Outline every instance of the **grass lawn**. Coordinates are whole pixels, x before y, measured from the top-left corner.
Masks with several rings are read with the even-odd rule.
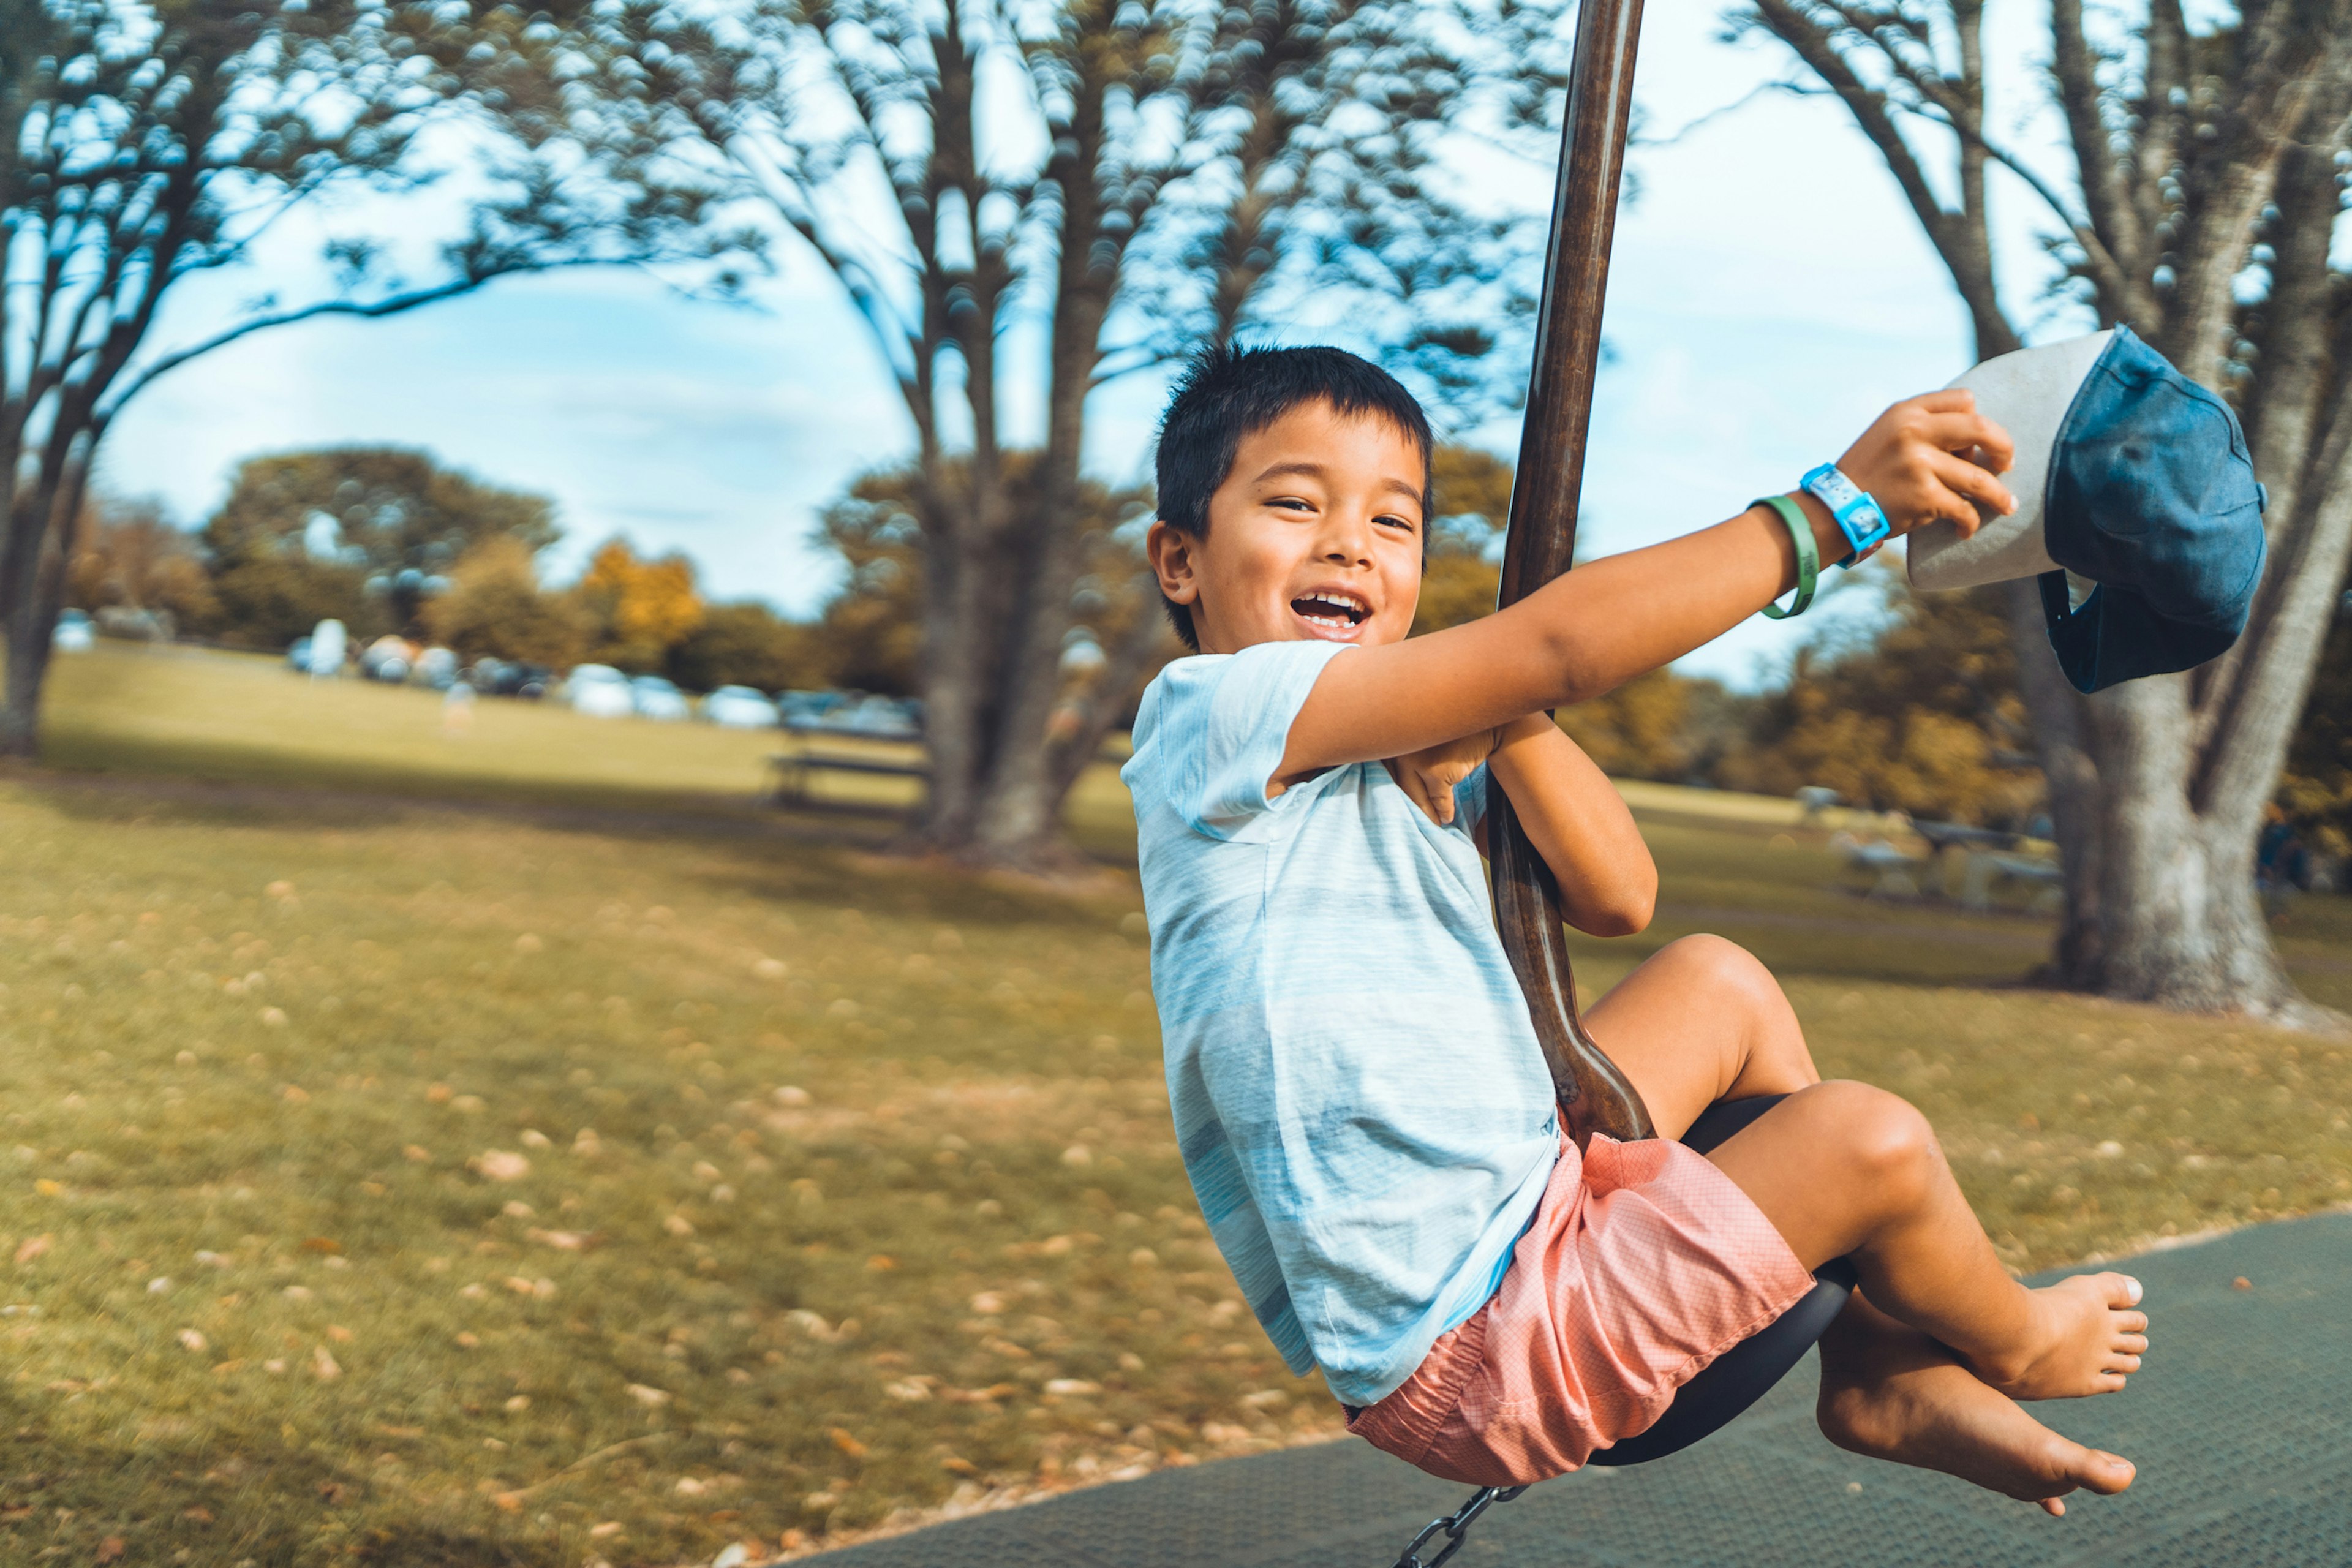
[[[57,774],[0,783],[0,1338],[11,1353],[0,1415],[0,1559],[205,1563],[658,1564],[706,1562],[729,1543],[811,1549],[892,1519],[1307,1438],[1337,1429],[1328,1397],[1284,1373],[1202,1236],[1169,1131],[1137,900],[1123,879],[1085,897],[1051,894],[743,829],[740,805],[698,826],[693,805],[747,794],[766,740],[484,705],[468,741],[445,742],[430,699],[350,685],[315,689],[251,661],[110,654],[62,665],[58,759],[130,775],[188,767],[249,786],[318,782],[365,792],[203,791]],[[2037,957],[2038,921],[1867,904],[1843,888],[1826,848],[1761,810],[1709,820],[1701,799],[1642,796],[1667,903],[1651,933],[1580,949],[1590,990],[1685,930],[1722,930],[1780,970],[1828,1071],[1886,1083],[1927,1109],[2006,1258],[2027,1268],[2352,1197],[2352,1065],[2342,1044],[2000,987]],[[2352,1005],[2352,918],[2340,900],[2297,906],[2282,939],[2313,995]],[[645,824],[407,807],[388,795],[656,806]]]

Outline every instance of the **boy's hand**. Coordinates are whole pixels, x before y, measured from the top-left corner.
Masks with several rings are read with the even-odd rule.
[[[1994,475],[2008,471],[2014,458],[2014,444],[2005,429],[1977,413],[1974,393],[1954,388],[1905,400],[1886,409],[1837,462],[1839,468],[1876,500],[1895,537],[1939,520],[1956,523],[1964,537],[1975,533],[1982,520],[1978,505],[1999,516],[2011,513],[2018,503]]]
[[[1486,731],[1389,760],[1385,765],[1413,803],[1439,826],[1449,826],[1455,817],[1455,787],[1502,745],[1531,729],[1551,726],[1548,715],[1537,714],[1496,729]]]
[[[1449,826],[1455,817],[1454,788],[1489,757],[1498,743],[1502,731],[1488,730],[1389,760],[1385,765],[1416,806],[1439,826]]]

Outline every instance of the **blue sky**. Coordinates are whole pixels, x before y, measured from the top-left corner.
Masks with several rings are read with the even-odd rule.
[[[105,482],[124,494],[155,493],[191,524],[218,504],[236,461],[257,453],[362,440],[421,446],[488,479],[554,497],[569,536],[549,561],[559,578],[615,532],[648,551],[684,550],[718,597],[762,597],[793,613],[813,610],[835,579],[833,561],[807,542],[815,510],[859,468],[906,451],[911,432],[879,357],[836,289],[803,254],[792,250],[752,310],[686,300],[645,274],[623,269],[503,280],[472,296],[383,321],[321,321],[255,335],[161,379],[118,421],[103,458]],[[1606,327],[1613,356],[1601,379],[1585,496],[1587,552],[1612,552],[1711,522],[1838,453],[1880,408],[1903,395],[1942,384],[1967,366],[1966,320],[1891,179],[1832,101],[1769,94],[1633,158],[1643,193],[1620,218]],[[1666,0],[1649,7],[1639,79],[1644,129],[1661,137],[1790,70],[1776,48],[1721,43],[1714,6]],[[1105,477],[1126,480],[1144,470],[1159,387],[1134,380],[1102,393],[1092,413],[1090,461]],[[1746,684],[1778,667],[1807,630],[1757,619],[1690,658],[1685,668]],[[2011,182],[1996,193],[2011,297],[2031,298],[2042,277],[2031,199]],[[253,293],[275,266],[290,277],[308,268],[291,253],[266,259],[263,278],[205,279],[166,313],[157,342],[194,335],[227,295]],[[2037,50],[2038,5],[1994,0],[1993,54],[2021,63]],[[1995,104],[1994,117],[2029,144],[2047,144],[2044,119]],[[1517,430],[1498,426],[1481,436],[1507,453]],[[1549,173],[1528,169],[1523,187],[1541,199]],[[2062,316],[2038,336],[2084,330]]]

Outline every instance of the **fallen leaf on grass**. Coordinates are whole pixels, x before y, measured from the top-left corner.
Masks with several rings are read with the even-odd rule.
[[[304,1252],[329,1256],[341,1254],[343,1250],[341,1244],[331,1237],[314,1237],[305,1239],[300,1245],[300,1250]]]
[[[433,1157],[430,1151],[419,1145],[412,1143],[404,1146],[403,1150],[404,1157],[411,1162],[421,1163],[429,1162]]]
[[[663,1221],[664,1229],[672,1236],[681,1237],[691,1236],[696,1233],[694,1225],[684,1215],[673,1213]]]
[[[208,1342],[203,1333],[193,1328],[187,1328],[179,1331],[175,1338],[184,1348],[192,1352],[201,1352],[208,1348]]]
[[[201,1505],[194,1505],[183,1510],[181,1517],[184,1520],[199,1523],[210,1523],[215,1521],[215,1517],[209,1510]]]
[[[625,1386],[629,1395],[648,1407],[659,1407],[669,1403],[673,1397],[667,1391],[640,1384],[631,1384]]]
[[[1061,1378],[1048,1380],[1044,1386],[1045,1394],[1058,1396],[1081,1397],[1100,1393],[1100,1384],[1089,1380]]]
[[[27,1239],[19,1245],[15,1253],[15,1261],[21,1265],[40,1258],[50,1250],[54,1241],[53,1235],[43,1234]],[[43,1183],[44,1187],[54,1187],[55,1184]]]
[[[314,1375],[322,1381],[331,1381],[341,1376],[343,1371],[324,1345],[315,1346],[312,1356],[312,1369]]]
[[[94,1560],[100,1564],[113,1563],[121,1558],[127,1549],[127,1542],[123,1537],[111,1535],[102,1538]]]
[[[587,1532],[590,1539],[603,1540],[622,1533],[625,1528],[621,1521],[606,1521],[592,1526]]]
[[[526,1129],[520,1135],[519,1141],[527,1148],[536,1150],[543,1150],[551,1147],[552,1141],[543,1133],[535,1129]]]
[[[518,1152],[492,1149],[485,1152],[470,1163],[473,1168],[488,1179],[504,1182],[519,1180],[529,1173],[531,1166],[527,1157]]]
[[[980,1474],[979,1467],[971,1461],[958,1457],[950,1457],[941,1460],[941,1468],[952,1473],[971,1477]]]
[[[48,1178],[38,1178],[35,1184],[37,1193],[44,1196],[58,1196],[65,1191],[62,1182]]]
[[[592,1238],[588,1234],[572,1231],[532,1228],[526,1231],[526,1239],[561,1250],[575,1252],[584,1250],[591,1243]]]
[[[260,1016],[260,1021],[265,1026],[274,1028],[285,1026],[289,1021],[288,1015],[281,1009],[272,1006],[262,1009]]]
[[[941,1391],[941,1396],[950,1403],[961,1404],[992,1404],[1013,1396],[1021,1392],[1020,1384],[1001,1383],[984,1388],[975,1389],[947,1388]]]
[[[867,1451],[866,1447],[844,1427],[835,1426],[828,1430],[829,1438],[836,1448],[851,1458],[862,1458]]]
[[[691,1477],[680,1477],[674,1487],[676,1491],[679,1496],[695,1497],[702,1495],[708,1489],[707,1483]]]

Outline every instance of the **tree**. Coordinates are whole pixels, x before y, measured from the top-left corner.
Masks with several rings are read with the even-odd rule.
[[[449,297],[515,271],[659,255],[706,255],[730,243],[705,233],[702,192],[649,171],[624,125],[569,109],[558,18],[576,17],[589,0],[551,0],[541,13],[464,0],[0,0],[0,470],[9,480],[0,521],[0,624],[8,657],[0,700],[0,755],[29,755],[36,746],[40,697],[68,566],[78,555],[83,495],[106,433],[125,406],[161,374],[251,333],[324,314],[383,317]],[[469,173],[484,184],[464,234],[441,247],[423,276],[408,277],[387,237],[339,232],[325,246],[329,283],[310,300],[252,297],[169,341],[157,340],[158,315],[185,279],[239,265],[289,215],[327,211],[337,190],[359,184],[396,192],[431,177],[415,149],[428,127],[463,125]],[[263,572],[247,601],[273,601],[310,573],[294,566]],[[493,143],[482,107],[495,104],[503,140]]]
[[[1931,818],[2022,829],[2042,804],[2044,783],[2025,746],[2031,734],[2015,679],[2015,653],[2002,591],[1989,587],[1948,594],[1914,594],[1897,584],[1892,618],[1858,637],[1835,638],[1801,649],[1787,686],[1758,701],[1748,717],[1746,740],[1717,765],[1717,778],[1729,787],[1786,796],[1805,784],[1834,788],[1851,804]]]
[[[768,692],[807,687],[820,682],[821,658],[813,627],[782,618],[769,606],[754,600],[709,605],[699,626],[671,651],[669,665],[670,676],[688,689],[707,691],[730,684],[749,686]]]
[[[631,673],[652,674],[664,670],[673,653],[704,624],[706,612],[691,562],[678,552],[651,560],[640,559],[625,542],[616,537],[599,548],[572,595],[587,620],[590,657]]]
[[[1987,201],[1992,170],[2006,170],[2038,208],[2067,295],[2105,325],[2126,321],[2189,375],[2229,395],[2243,416],[2257,473],[2269,487],[2269,564],[2245,634],[2232,652],[2194,672],[2133,681],[2084,700],[2066,686],[2047,647],[2030,583],[2010,592],[2021,679],[2045,774],[2065,873],[2065,908],[2051,968],[2063,984],[2180,1008],[2242,1011],[2288,1024],[2333,1025],[2296,994],[2277,957],[2254,892],[2255,837],[2309,684],[2352,545],[2352,360],[2344,333],[2347,279],[2331,263],[2352,99],[2352,0],[2244,0],[2234,21],[2192,33],[2179,0],[2152,0],[2118,51],[2095,44],[2082,0],[2052,0],[2049,91],[2065,132],[2065,176],[2046,175],[1987,121],[1982,0],[1750,0],[1736,21],[1782,40],[1815,82],[1840,99],[1887,164],[1968,309],[1980,357],[2010,351],[2023,338],[1998,287]]]
[[[2328,634],[2304,715],[2294,739],[2279,794],[2279,804],[2291,822],[2323,853],[2336,858],[2352,857],[2352,615],[2339,615]]]
[[[597,69],[614,104],[731,179],[831,272],[867,328],[899,391],[916,445],[912,501],[923,578],[922,676],[933,776],[922,843],[978,860],[1038,864],[1059,857],[1061,795],[1167,644],[1145,617],[1103,651],[1103,690],[1126,689],[1070,720],[1062,675],[1082,577],[1082,472],[1090,395],[1108,380],[1218,340],[1282,325],[1356,342],[1457,405],[1496,391],[1490,352],[1536,276],[1530,230],[1467,212],[1453,195],[1465,183],[1437,154],[1442,128],[1473,114],[1496,141],[1549,123],[1565,47],[1564,0],[1276,0],[1245,8],[1212,0],[757,0],[725,26],[646,0],[623,0],[604,16]],[[1034,502],[1016,504],[1004,407],[1010,384],[1041,368],[1044,435]],[[1043,367],[1022,359],[1024,342],[1043,341]]]
[[[78,532],[80,547],[72,563],[67,593],[71,604],[91,611],[117,607],[152,612],[163,617],[169,631],[208,632],[215,628],[221,610],[204,562],[191,537],[172,523],[153,500],[127,500],[95,492],[84,502],[87,515]]]
[[[1076,495],[1076,550],[1081,567],[1074,580],[1048,728],[1055,766],[1045,785],[1058,801],[1095,755],[1108,727],[1131,714],[1137,685],[1179,649],[1166,627],[1157,592],[1137,553],[1136,535],[1150,516],[1148,490],[1080,479]],[[922,531],[915,510],[922,476],[914,465],[899,465],[862,474],[821,516],[822,536],[843,555],[849,571],[815,629],[829,679],[842,687],[896,694],[918,689],[928,578],[921,569]],[[1004,454],[1004,483],[1015,511],[1040,504],[1048,472],[1041,453],[1014,451]],[[971,484],[968,462],[944,463],[939,479],[953,496]]]
[[[239,466],[228,497],[203,531],[225,603],[240,602],[237,578],[257,573],[274,581],[288,578],[287,558],[299,559],[312,581],[337,583],[349,576],[379,607],[366,617],[369,626],[414,637],[424,631],[422,609],[462,554],[490,540],[509,539],[521,548],[523,562],[561,537],[551,502],[540,496],[503,489],[439,465],[427,453],[401,447],[346,447],[249,458]],[[258,625],[232,623],[246,640],[270,647]]]
[[[534,548],[526,535],[499,531],[474,543],[449,569],[447,587],[423,606],[424,628],[432,639],[470,660],[488,658],[540,665],[561,672],[579,661],[593,632],[588,614],[572,595],[546,593],[539,581]]]

